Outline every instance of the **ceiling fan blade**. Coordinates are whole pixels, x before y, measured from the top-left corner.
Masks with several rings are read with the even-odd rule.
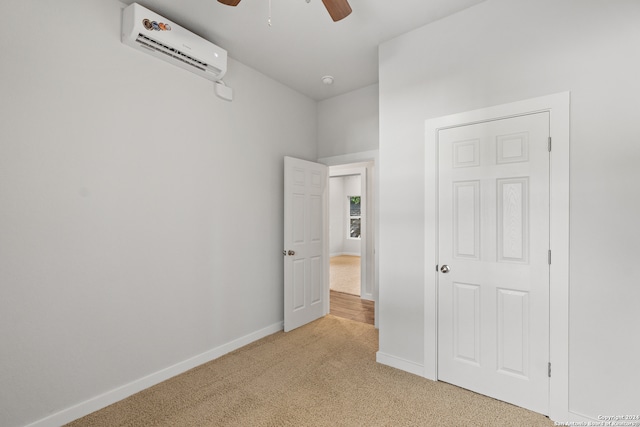
[[[219,2],[226,5],[231,6],[237,6],[241,0],[218,0],[218,2]]]
[[[352,10],[347,0],[322,0],[326,8],[334,22],[340,21],[349,15],[352,11]]]

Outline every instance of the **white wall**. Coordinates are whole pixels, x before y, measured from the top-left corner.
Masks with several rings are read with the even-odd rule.
[[[348,176],[330,177],[330,256],[344,255],[361,256],[361,239],[356,239],[348,238],[349,214],[349,202],[348,197],[353,196],[361,196],[361,175]]]
[[[0,301],[0,425],[10,427],[28,424],[192,358],[281,325],[283,309],[281,248],[283,236],[283,155],[316,160],[316,103],[232,59],[226,81],[236,92],[232,104],[215,97],[212,83],[119,43],[121,3],[96,0],[25,1],[0,3],[0,51]]]
[[[638,305],[640,298],[640,265],[636,259],[640,227],[636,227],[640,204],[634,190],[640,158],[638,103],[640,92],[640,59],[635,53],[640,42],[640,3],[634,0],[595,1],[573,0],[556,1],[492,0],[382,44],[380,52],[380,352],[417,366],[423,364],[424,328],[423,288],[424,284],[424,123],[426,119],[571,90],[571,147],[570,342],[569,411],[593,418],[609,414],[640,414],[640,401],[632,390],[640,381],[636,358],[640,351]]]
[[[338,96],[318,102],[318,157],[321,158],[363,152],[378,149],[379,133],[378,85],[375,84]]]
[[[329,222],[330,230],[330,256],[337,256],[342,255],[344,248],[344,235],[345,225],[344,202],[344,177],[331,177],[329,180],[329,191],[330,195],[329,208],[329,214],[330,218]]]

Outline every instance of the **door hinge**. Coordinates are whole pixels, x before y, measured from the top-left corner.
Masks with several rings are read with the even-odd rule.
[[[551,364],[549,361],[548,366],[548,377],[551,378]]]
[[[551,250],[548,250],[548,264],[551,265]]]
[[[551,152],[552,146],[552,139],[550,135],[548,138],[548,151]]]

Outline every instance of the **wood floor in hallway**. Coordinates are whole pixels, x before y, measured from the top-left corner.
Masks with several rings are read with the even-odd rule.
[[[362,299],[358,296],[352,295],[331,290],[330,293],[330,314],[335,316],[344,318],[369,324],[374,324],[374,302],[372,301]]]

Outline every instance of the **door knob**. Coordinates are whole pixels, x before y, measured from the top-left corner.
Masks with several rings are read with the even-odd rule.
[[[447,273],[450,271],[450,267],[447,265],[442,265],[440,269],[441,272],[446,274]]]
[[[291,256],[295,255],[295,251],[291,250],[289,250],[288,253],[289,256]]]

